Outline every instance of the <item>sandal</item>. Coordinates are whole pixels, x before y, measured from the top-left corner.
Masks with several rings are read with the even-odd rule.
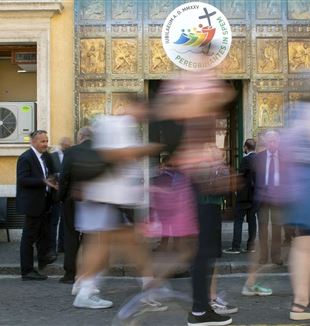
[[[292,307],[296,307],[304,310],[299,312],[293,311],[291,309],[290,314],[290,319],[293,320],[297,321],[300,320],[310,320],[310,307],[308,303],[308,306],[304,306],[300,304],[294,303],[293,303]]]

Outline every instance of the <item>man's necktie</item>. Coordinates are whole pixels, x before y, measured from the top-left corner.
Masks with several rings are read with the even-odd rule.
[[[46,164],[45,157],[42,155],[41,154],[41,159],[43,164],[44,170],[44,177],[47,178],[48,178],[48,169]],[[48,186],[46,186],[46,192],[49,193],[51,192],[51,188]]]
[[[274,186],[275,184],[275,166],[274,155],[271,155],[270,158],[269,168],[268,179],[268,186]]]
[[[44,175],[46,179],[48,176],[48,170],[45,159],[43,155],[41,155],[41,159],[43,163],[44,171]]]

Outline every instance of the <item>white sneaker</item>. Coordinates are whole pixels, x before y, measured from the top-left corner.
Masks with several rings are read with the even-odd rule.
[[[75,296],[79,293],[80,289],[80,283],[77,281],[73,284],[71,292],[71,295]]]
[[[78,281],[77,281],[73,284],[72,288],[71,293],[72,296],[76,296],[79,292],[81,288],[80,282]],[[92,293],[95,294],[101,293],[100,292],[100,291],[97,287],[93,287],[92,289]]]
[[[232,314],[238,312],[238,307],[231,305],[230,305],[225,301],[219,297],[215,298],[217,299],[211,301],[210,304],[210,305],[215,312],[216,313],[222,315],[227,315]]]
[[[76,297],[73,303],[73,306],[79,308],[101,309],[104,309],[109,308],[113,306],[113,302],[112,302],[108,300],[101,299],[97,294],[93,293],[85,294],[87,293],[82,293],[82,291],[80,291]]]

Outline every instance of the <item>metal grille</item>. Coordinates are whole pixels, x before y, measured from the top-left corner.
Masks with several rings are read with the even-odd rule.
[[[7,213],[6,220],[5,222],[0,224],[0,228],[5,229],[19,229],[23,227],[24,219],[24,215],[17,213],[16,208],[16,199],[14,198],[7,198]]]

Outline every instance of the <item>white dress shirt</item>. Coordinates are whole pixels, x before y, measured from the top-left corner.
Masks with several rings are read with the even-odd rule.
[[[268,185],[268,183],[269,169],[271,157],[273,155],[274,162],[275,166],[274,171],[274,184],[275,186],[279,186],[280,182],[279,166],[279,162],[278,151],[274,152],[276,153],[271,153],[271,152],[267,150],[266,170],[265,179],[265,185]]]
[[[251,151],[245,154],[244,155],[243,157],[246,157],[253,153],[255,153],[255,151]]]
[[[42,159],[42,156],[43,154],[39,152],[32,146],[31,147],[31,148],[34,152],[37,157],[43,172],[44,178],[47,178],[46,172],[45,165]]]

